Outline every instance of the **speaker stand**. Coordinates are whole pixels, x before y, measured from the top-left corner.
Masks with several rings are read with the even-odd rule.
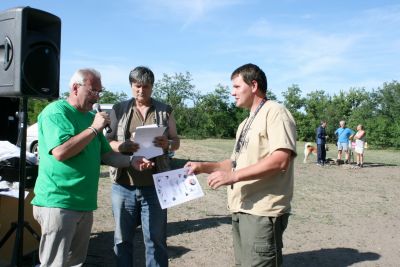
[[[3,245],[7,241],[14,231],[16,231],[16,236],[14,245],[13,252],[12,260],[10,266],[12,267],[16,266],[18,267],[22,267],[23,261],[23,239],[24,227],[40,242],[40,237],[33,229],[24,219],[25,190],[26,170],[26,141],[27,119],[27,104],[28,100],[27,97],[22,97],[22,104],[20,108],[19,117],[19,131],[18,144],[20,148],[19,175],[19,187],[18,210],[18,215],[17,222],[12,223],[10,229],[0,241],[0,249]]]

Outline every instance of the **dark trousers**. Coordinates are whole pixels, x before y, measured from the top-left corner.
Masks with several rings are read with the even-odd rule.
[[[325,144],[317,144],[317,162],[323,164],[325,163],[326,159],[326,149]]]

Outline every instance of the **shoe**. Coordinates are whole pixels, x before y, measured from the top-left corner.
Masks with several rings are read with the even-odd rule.
[[[363,168],[363,164],[362,163],[358,166],[361,168]]]
[[[344,164],[345,162],[345,164],[349,164],[349,160],[345,160]]]

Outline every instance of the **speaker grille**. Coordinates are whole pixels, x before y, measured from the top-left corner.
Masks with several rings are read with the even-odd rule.
[[[52,96],[58,93],[59,69],[59,63],[58,54],[55,48],[51,45],[42,44],[34,47],[28,52],[24,61],[23,62],[22,71],[25,83],[27,87],[28,91],[23,93],[27,95]]]

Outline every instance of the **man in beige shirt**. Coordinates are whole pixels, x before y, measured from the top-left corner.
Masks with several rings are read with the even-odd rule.
[[[214,189],[227,184],[228,208],[232,213],[232,223],[235,259],[236,266],[282,266],[282,236],[287,224],[291,206],[290,205],[293,193],[294,159],[296,155],[296,127],[293,117],[285,107],[266,98],[267,81],[265,73],[257,66],[253,64],[247,64],[238,68],[232,73],[231,78],[233,85],[232,96],[235,97],[237,107],[250,109],[250,116],[242,122],[237,130],[235,146],[231,158],[220,162],[188,162],[189,173],[209,173],[207,180],[209,186]]]

